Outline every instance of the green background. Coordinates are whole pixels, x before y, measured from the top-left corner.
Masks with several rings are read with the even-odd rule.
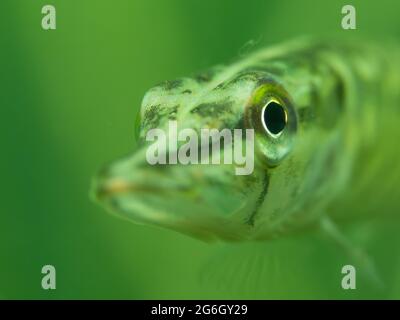
[[[252,43],[259,47],[304,35],[351,37],[361,35],[377,39],[399,36],[399,4],[396,0],[351,1],[357,10],[357,31],[341,30],[341,9],[348,1],[285,0],[271,1],[159,0],[155,1],[123,0],[104,1],[88,0],[2,0],[0,4],[0,93],[1,121],[0,298],[54,299],[117,298],[139,299],[158,298],[313,298],[400,297],[400,280],[390,294],[376,295],[370,291],[345,292],[340,289],[340,259],[332,260],[331,269],[319,268],[319,263],[331,256],[328,249],[317,248],[311,260],[309,250],[293,250],[293,243],[313,242],[313,236],[283,240],[275,245],[273,250],[286,252],[285,263],[274,267],[277,275],[269,276],[272,280],[260,289],[245,288],[247,284],[229,287],[216,285],[232,267],[233,280],[252,273],[246,268],[236,272],[234,259],[219,263],[217,257],[224,253],[223,244],[211,245],[170,231],[135,225],[109,215],[88,197],[91,179],[101,165],[133,149],[134,119],[146,89],[161,81],[189,74],[236,57]],[[57,31],[44,31],[41,27],[41,7],[50,3],[57,8]],[[46,264],[55,265],[57,272],[57,290],[47,292],[41,288],[41,267]],[[389,241],[375,247],[383,256]],[[201,280],[201,273],[216,273]],[[217,261],[210,263],[210,257],[216,257]],[[382,266],[391,270],[389,262]],[[238,251],[247,252],[246,246]]]

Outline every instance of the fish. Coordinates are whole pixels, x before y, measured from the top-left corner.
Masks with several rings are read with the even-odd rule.
[[[153,87],[144,96],[136,124],[137,146],[134,152],[103,167],[92,181],[92,193],[95,200],[113,213],[136,223],[169,229],[206,241],[240,242],[251,241],[265,241],[299,233],[324,225],[332,231],[332,226],[368,219],[386,218],[390,220],[399,216],[400,154],[396,147],[396,141],[400,136],[400,51],[395,44],[375,44],[368,41],[320,41],[312,39],[298,39],[258,50],[195,75],[167,81]],[[200,134],[202,129],[254,129],[254,171],[248,175],[235,175],[234,164],[149,164],[145,157],[150,144],[146,135],[153,129],[167,130],[170,121],[176,121],[180,128],[189,128]],[[171,149],[168,143],[160,153],[169,153]]]

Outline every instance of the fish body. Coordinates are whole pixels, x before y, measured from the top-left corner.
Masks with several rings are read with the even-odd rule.
[[[243,57],[229,65],[217,66],[202,74],[165,82],[149,90],[143,99],[138,128],[138,147],[134,153],[105,167],[94,180],[95,195],[107,208],[135,222],[169,228],[205,240],[221,239],[226,241],[261,240],[295,232],[314,225],[324,216],[339,221],[381,216],[395,215],[400,207],[398,187],[400,182],[400,153],[395,146],[400,134],[400,52],[396,46],[382,46],[365,43],[323,43],[311,40],[300,40],[260,50]],[[150,165],[145,159],[150,143],[146,136],[151,129],[168,129],[170,121],[176,121],[180,128],[190,128],[201,135],[201,129],[254,129],[254,170],[251,175],[237,176],[231,164],[205,165],[160,164]],[[167,144],[162,152],[171,152],[171,145]],[[276,107],[276,112],[268,111],[271,106]]]

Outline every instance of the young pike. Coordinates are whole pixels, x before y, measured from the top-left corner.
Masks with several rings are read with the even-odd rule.
[[[330,222],[398,213],[400,206],[398,189],[400,181],[400,153],[394,145],[395,137],[400,137],[400,58],[399,51],[393,47],[383,47],[357,43],[338,44],[297,41],[256,52],[231,65],[218,67],[196,77],[166,82],[149,90],[144,97],[140,113],[141,117],[138,149],[133,155],[115,162],[101,171],[94,182],[94,191],[97,199],[109,209],[135,222],[169,228],[203,239],[244,240],[262,240],[310,227],[329,217]],[[151,165],[146,162],[146,133],[153,128],[167,129],[169,120],[176,120],[181,128],[191,128],[199,133],[201,129],[255,129],[254,172],[250,175],[237,176],[232,165]]]

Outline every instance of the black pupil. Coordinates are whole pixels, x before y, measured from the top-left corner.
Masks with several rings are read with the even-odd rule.
[[[267,129],[273,134],[278,134],[282,132],[286,125],[286,113],[283,107],[278,103],[274,102],[270,102],[266,107],[264,111],[263,118],[264,123]]]

